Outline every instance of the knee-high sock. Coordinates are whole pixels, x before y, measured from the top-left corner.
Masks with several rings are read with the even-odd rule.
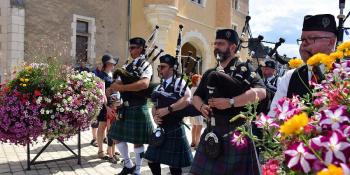
[[[161,170],[160,163],[153,163],[149,162],[148,165],[151,170],[152,174],[155,175],[161,175]]]
[[[135,160],[136,168],[134,173],[139,174],[141,174],[141,170],[142,160],[144,152],[144,146],[142,146],[134,149],[135,155]]]
[[[121,155],[124,159],[124,166],[128,168],[132,168],[133,166],[133,164],[131,160],[130,159],[129,153],[128,151],[128,147],[126,142],[121,142],[117,144],[117,147]]]

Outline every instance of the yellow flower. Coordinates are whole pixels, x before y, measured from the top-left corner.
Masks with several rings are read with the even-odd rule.
[[[24,78],[20,78],[20,81],[23,82],[25,81]]]
[[[27,78],[23,80],[26,82],[28,82],[30,80]]]
[[[26,65],[25,70],[30,71],[33,69],[31,66],[27,66]]]
[[[307,65],[313,66],[315,65],[319,65],[322,59],[329,59],[325,57],[330,57],[326,54],[320,53],[318,53],[314,55],[307,60]]]
[[[329,166],[328,164],[328,169],[321,170],[321,171],[316,174],[318,175],[342,175],[344,174],[342,168],[336,166],[332,164],[330,164]]]
[[[329,71],[332,67],[334,62],[336,61],[336,57],[332,56],[326,56],[328,57],[323,57],[320,62],[325,65],[327,70]]]
[[[337,51],[344,52],[348,51],[350,48],[350,42],[344,42],[337,47]]]
[[[332,52],[329,56],[335,59],[342,59],[344,56],[343,52],[339,51],[335,51],[337,52]]]
[[[284,137],[286,137],[294,134],[298,134],[302,132],[304,127],[305,126],[307,125],[309,121],[308,117],[306,113],[302,113],[295,115],[291,118],[285,122],[284,123],[280,128],[280,131]]]
[[[25,87],[28,85],[24,84],[21,86]]]
[[[296,58],[292,59],[288,62],[289,66],[289,67],[293,69],[294,68],[298,68],[302,65],[304,64],[303,60],[299,58]]]

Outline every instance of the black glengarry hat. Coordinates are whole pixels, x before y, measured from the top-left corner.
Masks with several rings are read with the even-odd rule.
[[[232,29],[219,29],[218,31],[217,29],[216,35],[216,39],[223,39],[231,42],[237,45],[238,45],[239,41],[239,38],[237,32]]]
[[[311,16],[313,15],[306,15],[304,18],[303,26],[302,31],[324,31],[334,33],[336,36],[337,34],[337,30],[335,18],[333,15],[329,14],[318,14],[318,15]]]
[[[159,58],[160,62],[160,63],[164,63],[168,64],[170,67],[173,67],[176,63],[177,62],[175,58],[172,56],[168,54],[164,55]]]
[[[274,69],[276,69],[276,65],[274,61],[268,60],[269,61],[265,61],[264,65],[265,63],[264,67],[268,67]]]
[[[136,38],[132,38],[129,40],[129,44],[132,45],[136,45],[142,47],[146,46],[145,45],[145,40],[144,39],[139,37],[134,37]]]

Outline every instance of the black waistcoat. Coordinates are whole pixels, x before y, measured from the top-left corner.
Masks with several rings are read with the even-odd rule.
[[[146,102],[146,96],[135,95],[135,92],[125,91],[127,92],[121,92],[121,97],[122,97],[124,101],[128,101],[130,104],[131,105],[136,103],[137,104],[145,104]],[[134,65],[132,61],[126,68],[126,70],[130,73],[134,75],[136,75],[135,71],[137,71],[138,67],[142,65],[143,59],[139,59],[135,66]]]
[[[308,78],[308,67],[305,65],[295,70],[292,75],[288,86],[287,97],[290,98],[294,95],[298,95],[302,98],[305,94],[310,93],[309,89],[310,89]]]
[[[181,117],[173,115],[170,113],[162,118],[163,120],[161,125],[160,126],[165,129],[168,129],[180,126],[182,122],[183,118],[184,117]],[[172,82],[168,84],[166,88],[164,88],[164,91],[169,93],[173,93],[173,88],[173,83]],[[180,100],[181,97],[177,94],[176,94]],[[176,83],[176,79],[172,81],[175,81]],[[174,93],[178,93],[176,92],[174,92]],[[161,84],[160,86],[162,86]]]

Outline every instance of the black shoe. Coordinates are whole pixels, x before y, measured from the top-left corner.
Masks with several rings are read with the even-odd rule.
[[[131,168],[124,167],[120,173],[117,175],[124,175],[133,174],[136,168],[136,165],[135,165]]]

